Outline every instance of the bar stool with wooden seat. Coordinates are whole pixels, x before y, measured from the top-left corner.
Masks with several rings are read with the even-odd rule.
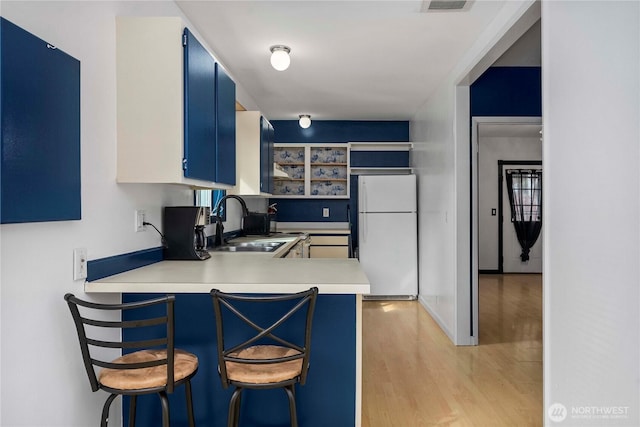
[[[229,402],[228,427],[239,426],[241,396],[243,389],[266,389],[283,388],[288,396],[291,426],[298,427],[295,398],[295,384],[305,385],[309,366],[312,320],[318,291],[316,287],[303,292],[272,296],[249,296],[228,294],[215,289],[211,290],[215,315],[217,339],[218,368],[223,388],[236,387]],[[232,320],[234,316],[248,326],[253,332],[246,337],[235,339],[225,339],[224,319]],[[283,325],[298,321],[294,315],[305,308],[304,329],[299,337],[284,337]],[[259,326],[256,320],[256,314],[271,309],[268,304],[276,304],[284,314],[269,321],[270,325],[265,327]],[[243,313],[251,311],[251,318]]]
[[[198,358],[193,354],[174,348],[174,295],[143,301],[119,304],[100,304],[81,300],[71,294],[67,294],[63,297],[67,302],[74,320],[80,344],[81,353],[92,391],[103,390],[110,393],[104,405],[101,417],[101,427],[107,427],[110,404],[119,395],[130,395],[129,426],[135,426],[136,400],[138,395],[157,393],[161,401],[163,416],[163,427],[169,427],[169,402],[166,393],[172,393],[175,387],[185,383],[188,422],[191,427],[195,426],[190,381],[198,370]],[[157,332],[160,336],[134,341],[107,341],[95,337],[100,333],[104,334],[104,328],[110,329],[117,328],[133,330],[133,328],[145,328],[143,333]],[[104,360],[96,355],[95,347],[111,349],[138,350],[109,361]],[[135,320],[117,321],[105,320],[105,311],[136,312]],[[160,309],[163,304],[166,309],[159,315],[148,310]],[[96,367],[102,368],[96,375]]]

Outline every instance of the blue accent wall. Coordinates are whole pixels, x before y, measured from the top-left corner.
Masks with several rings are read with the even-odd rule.
[[[311,126],[306,129],[300,127],[297,120],[275,120],[271,122],[275,131],[275,143],[333,143],[362,142],[373,142],[388,141],[405,142],[409,141],[409,121],[361,121],[313,120]]]
[[[278,212],[276,218],[278,222],[347,222],[347,207],[349,204],[349,199],[298,199],[276,198],[271,198],[269,203],[277,203]],[[330,208],[330,218],[322,218],[322,208]],[[350,213],[354,215],[353,206]]]
[[[88,281],[92,281],[148,265],[162,261],[163,257],[163,251],[161,247],[156,248],[152,248],[109,257],[88,261],[87,266]]]
[[[542,108],[541,67],[491,67],[476,80],[470,87],[471,116],[542,116]]]
[[[350,157],[350,167],[410,167],[410,155],[409,151],[352,151]]]

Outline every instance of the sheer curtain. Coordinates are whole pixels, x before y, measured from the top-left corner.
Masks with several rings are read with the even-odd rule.
[[[529,253],[531,248],[538,239],[542,226],[542,170],[508,169],[506,172],[506,180],[508,191],[508,195],[511,208],[511,221],[515,228],[518,240],[522,249],[521,259],[524,263],[529,260]]]

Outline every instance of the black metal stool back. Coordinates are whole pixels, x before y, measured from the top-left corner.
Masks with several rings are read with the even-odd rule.
[[[104,405],[101,420],[101,426],[107,426],[110,405],[118,395],[131,395],[129,418],[129,426],[135,426],[136,396],[144,394],[157,393],[161,400],[163,412],[163,426],[169,426],[169,406],[167,393],[172,393],[175,387],[184,383],[186,389],[189,425],[194,426],[190,379],[197,373],[198,361],[195,355],[174,348],[174,295],[143,301],[119,304],[102,304],[80,300],[71,293],[64,296],[72,315],[76,328],[85,369],[93,392],[102,389],[110,394]],[[141,333],[152,329],[156,337],[138,340],[107,340],[96,337],[104,333],[104,329],[140,329]],[[139,312],[130,320],[121,321],[103,320],[106,312],[117,312],[125,312]],[[98,348],[107,349],[118,349],[128,353],[112,361],[95,353],[107,354],[104,350],[97,352]],[[166,308],[160,316],[146,312],[153,307],[162,305]],[[102,368],[97,374],[96,368]]]
[[[297,426],[297,420],[295,402],[295,383],[305,384],[309,367],[313,315],[319,289],[315,287],[306,291],[297,293],[271,296],[248,296],[224,293],[214,288],[211,292],[216,322],[217,347],[219,371],[223,387],[227,388],[231,385],[235,387],[229,406],[228,426],[238,426],[241,394],[244,388],[260,389],[283,388],[288,396],[291,422],[291,426]],[[229,344],[225,338],[225,319],[237,318],[254,332],[238,342]],[[292,301],[282,315],[268,321],[266,325],[259,325],[256,314],[269,309],[268,304]],[[285,339],[280,332],[286,324],[291,327],[290,323],[299,321],[300,316],[294,315],[306,310],[301,340]]]

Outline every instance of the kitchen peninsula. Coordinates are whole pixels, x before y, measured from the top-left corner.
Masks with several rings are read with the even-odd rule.
[[[314,317],[311,352],[311,367],[306,385],[296,394],[299,424],[310,427],[360,425],[361,393],[362,295],[369,293],[369,282],[356,259],[301,259],[281,258],[296,242],[296,238],[285,238],[285,244],[273,253],[233,253],[212,251],[210,259],[203,261],[164,261],[86,283],[85,288],[86,293],[123,293],[123,302],[149,298],[155,295],[169,293],[176,295],[176,346],[196,354],[199,358],[199,370],[192,382],[196,424],[214,427],[226,425],[227,411],[231,390],[222,390],[217,370],[214,317],[209,291],[213,288],[235,293],[267,294],[297,292],[316,286],[320,289]],[[263,390],[253,393],[248,390],[243,400],[241,425],[255,425],[286,426],[289,422],[286,396],[279,390]],[[153,395],[138,399],[137,426],[155,426],[160,424],[161,414],[157,397]],[[183,390],[179,389],[170,396],[172,424],[180,425],[187,423]]]

